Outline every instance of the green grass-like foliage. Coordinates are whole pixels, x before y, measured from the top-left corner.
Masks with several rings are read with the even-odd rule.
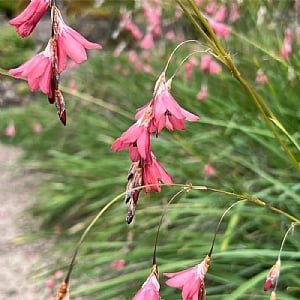
[[[65,91],[69,124],[64,129],[56,118],[55,109],[47,103],[46,96],[41,95],[40,100],[25,107],[5,109],[0,112],[0,132],[4,132],[5,126],[13,121],[17,132],[13,138],[1,136],[2,141],[21,146],[25,151],[25,158],[32,168],[51,174],[39,194],[39,201],[32,211],[43,218],[43,230],[61,229],[61,234],[54,249],[63,255],[51,268],[60,268],[68,264],[78,238],[93,216],[114,197],[124,191],[130,161],[126,152],[114,153],[110,150],[111,143],[134,122],[135,109],[142,106],[151,99],[154,84],[175,44],[161,41],[150,51],[153,73],[137,72],[128,60],[126,51],[116,58],[108,46],[91,56],[87,62],[62,80],[67,84],[73,80],[79,93]],[[200,122],[187,124],[184,132],[162,132],[158,139],[153,138],[153,149],[158,159],[173,177],[174,182],[208,186],[236,193],[257,197],[299,218],[299,175],[261,118],[249,97],[224,66],[223,72],[216,75],[208,75],[195,68],[192,79],[186,80],[182,69],[174,80],[172,92],[177,101],[186,109],[200,116]],[[131,299],[150,272],[156,230],[162,213],[170,199],[180,188],[164,187],[162,193],[141,194],[134,223],[130,227],[125,223],[126,207],[120,200],[100,218],[81,247],[71,282],[71,297],[76,300],[77,295],[86,299]],[[217,238],[210,268],[206,278],[207,296],[210,300],[269,299],[269,294],[263,292],[263,284],[269,269],[276,261],[281,241],[291,221],[285,217],[251,203],[243,202],[231,210],[225,218]],[[257,5],[250,1],[246,1],[241,7],[242,18],[232,26],[233,34],[223,44],[244,76],[265,100],[295,140],[299,142],[299,76],[290,81],[287,73],[292,67],[298,76],[299,65],[299,52],[295,51],[288,61],[283,61],[278,55],[284,33],[278,19],[272,20],[278,27],[256,26]],[[182,194],[170,205],[163,221],[158,242],[157,257],[159,272],[175,272],[199,263],[209,251],[216,224],[225,209],[237,199],[206,191],[191,191]],[[299,228],[295,227],[295,232],[288,236],[282,256],[282,266],[278,288],[278,299],[299,300],[299,265],[300,259]],[[170,76],[191,49],[188,45],[177,52],[168,71]],[[180,291],[170,288],[165,288],[161,274],[161,299],[180,299]],[[257,68],[263,69],[269,80],[267,85],[257,85],[254,80]],[[208,87],[208,98],[202,103],[195,98],[204,81]],[[126,266],[119,270],[111,269],[111,261],[125,258]],[[278,1],[273,4],[272,11],[280,10],[289,15],[289,7]],[[202,168],[210,162],[216,170],[216,176],[206,176]],[[40,122],[44,128],[40,134],[32,133],[33,122]],[[290,143],[293,153],[298,154]]]

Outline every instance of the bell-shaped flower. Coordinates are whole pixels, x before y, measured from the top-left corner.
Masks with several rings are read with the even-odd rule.
[[[135,295],[132,299],[133,300],[159,300],[160,298],[159,292],[160,286],[160,285],[158,281],[158,274],[156,265],[153,265],[152,270],[149,276],[145,282],[143,284],[141,288]]]
[[[268,291],[278,278],[279,277],[281,262],[279,258],[274,265],[273,265],[268,274],[264,285],[264,291]]]
[[[182,300],[197,300],[202,299],[203,295],[205,295],[204,280],[205,274],[207,273],[210,263],[210,257],[206,256],[204,260],[199,264],[195,266],[179,272],[173,273],[164,273],[163,275],[169,278],[166,282],[167,285],[177,288],[182,290]]]
[[[126,148],[132,147],[137,147],[138,155],[135,150],[133,156],[137,157],[139,154],[141,158],[145,160],[146,158],[151,156],[150,152],[150,133],[148,129],[149,124],[152,120],[152,108],[150,108],[144,112],[140,119],[130,127],[112,144],[111,149],[115,151],[120,151]],[[135,161],[137,160],[132,160]]]
[[[31,0],[31,1],[21,14],[14,18],[9,21],[9,24],[16,27],[16,30],[21,37],[26,37],[30,35],[36,26],[37,24],[45,13],[49,5],[50,1],[51,0]]]
[[[145,188],[146,193],[148,193],[152,190],[159,192],[161,191],[161,187],[159,183],[162,182],[166,184],[172,184],[172,178],[156,159],[152,152],[151,153],[151,158],[152,158],[150,162],[145,162],[143,168],[143,185],[150,185],[146,187]]]
[[[63,19],[60,12],[56,6],[52,6],[52,18],[54,21],[53,28],[54,26],[54,34],[56,38],[57,42],[58,54],[58,73],[60,73],[66,68],[67,62],[67,57],[68,57],[77,64],[81,63],[87,60],[87,56],[86,49],[100,49],[103,47],[99,44],[90,42],[86,39],[80,34],[76,31],[64,23]]]
[[[181,107],[176,101],[173,97],[170,92],[171,86],[171,79],[165,82],[163,73],[158,80],[154,90],[154,98],[146,105],[138,110],[135,118],[138,119],[145,111],[151,107],[153,107],[153,126],[149,128],[151,132],[155,130],[157,135],[161,131],[163,127],[167,127],[171,131],[175,129],[180,130],[185,130],[185,120],[190,121],[195,121],[199,120],[199,117],[189,112]]]
[[[11,75],[17,78],[27,78],[29,86],[32,92],[40,90],[44,93],[52,97],[51,82],[52,72],[52,68],[51,39],[45,49],[45,50],[37,54],[27,61],[18,67],[8,71]]]

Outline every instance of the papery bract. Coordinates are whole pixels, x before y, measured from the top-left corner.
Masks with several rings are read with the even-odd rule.
[[[58,53],[57,51],[58,61],[58,73],[60,73],[66,68],[67,64],[67,57],[68,57],[77,64],[79,64],[87,60],[87,56],[86,49],[100,49],[103,47],[99,44],[95,43],[89,41],[76,31],[64,23],[63,19],[58,9],[53,5],[52,12],[54,21],[55,35],[57,43]]]
[[[36,26],[37,24],[45,13],[49,5],[50,1],[51,0],[31,0],[31,1],[21,14],[14,18],[9,21],[9,24],[16,27],[16,30],[21,37],[26,37],[30,35]]]
[[[268,274],[264,285],[264,291],[268,291],[275,282],[279,276],[281,263],[280,259],[278,259],[274,265],[273,265]]]
[[[147,279],[143,284],[141,288],[135,295],[132,299],[133,300],[159,300],[160,298],[159,292],[160,286],[158,280],[158,276],[156,266],[154,265],[151,273]]]
[[[169,278],[166,282],[167,286],[168,285],[182,290],[182,300],[199,300],[201,296],[205,293],[204,286],[204,277],[208,270],[210,263],[210,257],[206,255],[206,258],[199,264],[195,266],[179,272],[173,273],[164,273],[163,275]]]

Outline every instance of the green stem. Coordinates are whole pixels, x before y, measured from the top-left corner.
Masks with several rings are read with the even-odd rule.
[[[188,18],[195,27],[196,29],[209,45],[216,53],[221,61],[228,67],[234,77],[239,81],[242,86],[250,96],[263,118],[266,124],[276,139],[287,154],[290,159],[298,170],[300,170],[300,164],[291,151],[288,146],[283,140],[275,129],[271,120],[272,119],[274,120],[284,128],[270,108],[266,103],[248,83],[242,76],[231,59],[229,54],[225,51],[208,22],[200,12],[197,6],[193,0],[187,0],[190,7],[196,15],[201,24],[205,27],[209,34],[208,36],[198,23],[190,12],[188,8],[183,4],[181,0],[176,0]]]

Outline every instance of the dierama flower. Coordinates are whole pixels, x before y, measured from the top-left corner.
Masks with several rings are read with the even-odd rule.
[[[12,124],[8,125],[5,129],[5,135],[9,137],[14,137],[16,134],[16,129],[14,124]]]
[[[68,57],[77,64],[79,64],[87,60],[87,56],[86,49],[100,49],[103,47],[99,44],[90,42],[83,37],[83,36],[73,29],[64,23],[63,19],[59,11],[56,6],[52,6],[52,14],[54,33],[57,43],[58,68],[57,72],[60,73],[66,68],[67,64],[67,57]]]
[[[151,156],[150,153],[150,132],[148,129],[151,123],[152,119],[152,109],[150,106],[142,115],[138,121],[134,124],[126,131],[112,144],[111,149],[115,151],[119,151],[132,146],[137,148],[138,154],[141,158],[146,159]],[[136,161],[136,158],[133,158],[132,161]],[[133,156],[136,157],[135,153]]]
[[[29,4],[21,14],[14,18],[9,21],[9,24],[16,27],[16,30],[21,37],[26,37],[30,35],[36,26],[37,24],[45,13],[50,3],[50,0],[32,0]]]
[[[268,274],[264,285],[264,291],[268,291],[278,278],[279,277],[281,262],[279,258],[274,265],[273,265]]]
[[[210,54],[206,54],[202,56],[200,67],[203,72],[206,72],[210,74],[216,74],[221,72],[222,71],[222,67],[218,63],[213,60],[211,55]]]
[[[207,273],[210,263],[210,256],[206,256],[204,260],[199,264],[195,266],[185,270],[179,272],[173,273],[164,273],[163,275],[169,278],[166,282],[167,285],[177,288],[182,290],[182,300],[198,300],[203,298],[205,294],[204,281],[205,274]]]
[[[158,280],[158,274],[157,267],[154,263],[152,270],[148,278],[147,279],[143,284],[141,288],[135,295],[132,299],[133,300],[159,300],[160,298],[159,292],[160,286]]]
[[[185,120],[190,121],[195,121],[199,120],[199,117],[191,113],[179,106],[179,105],[170,93],[172,80],[170,78],[166,83],[164,73],[162,73],[157,82],[154,91],[154,98],[147,104],[143,107],[139,109],[135,117],[137,119],[144,114],[147,109],[153,107],[153,126],[149,127],[151,132],[155,131],[157,135],[161,131],[163,127],[167,127],[167,129],[171,131],[175,129],[180,130],[185,130]]]
[[[288,59],[290,55],[292,52],[292,33],[290,29],[288,27],[285,32],[285,35],[282,47],[280,52],[281,56],[285,59]]]
[[[44,51],[40,52],[17,68],[8,70],[9,74],[17,78],[27,78],[29,87],[30,87],[31,91],[36,91],[41,90],[43,93],[48,94],[48,97],[52,97],[51,81],[52,73],[52,53],[51,46],[52,40],[50,40],[47,46]]]

